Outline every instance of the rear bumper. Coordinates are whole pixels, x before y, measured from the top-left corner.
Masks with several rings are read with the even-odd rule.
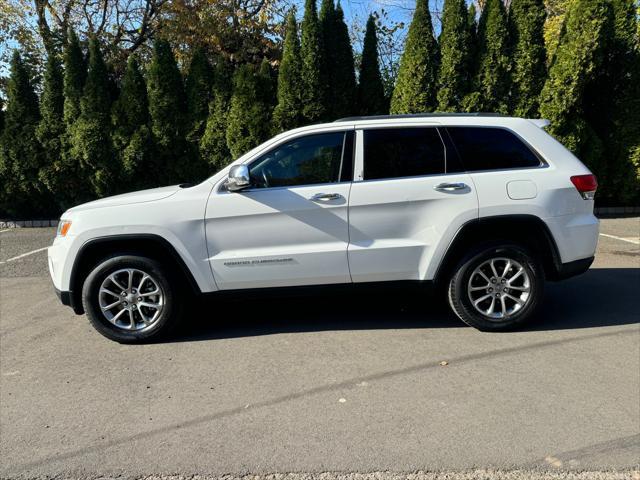
[[[581,259],[566,263],[563,263],[559,265],[556,277],[554,280],[562,280],[576,276],[586,272],[589,268],[593,262],[595,257],[593,256],[587,258]]]

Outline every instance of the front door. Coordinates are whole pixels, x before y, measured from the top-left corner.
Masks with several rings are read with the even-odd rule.
[[[442,243],[450,239],[464,223],[478,217],[478,201],[472,178],[460,168],[457,155],[436,126],[399,126],[383,128],[371,128],[358,131],[358,160],[356,164],[356,176],[350,194],[350,231],[349,262],[353,282],[404,280],[430,280],[437,266],[435,261],[449,245]]]
[[[352,174],[353,130],[306,135],[287,140],[249,162],[251,187],[239,192],[230,192],[223,188],[215,188],[208,201],[206,213],[206,233],[210,264],[218,287],[222,290],[350,282],[347,252],[349,230],[347,213]]]

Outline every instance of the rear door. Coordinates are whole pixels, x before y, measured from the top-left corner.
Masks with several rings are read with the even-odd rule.
[[[402,125],[390,127],[364,128],[357,131],[356,177],[352,186],[349,204],[349,244],[348,253],[351,276],[354,282],[402,280],[423,280],[432,278],[437,267],[437,262],[448,246],[448,242],[462,225],[478,216],[478,201],[472,178],[462,170],[457,156],[437,126]]]

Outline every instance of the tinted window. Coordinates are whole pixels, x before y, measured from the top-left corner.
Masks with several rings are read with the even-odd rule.
[[[365,180],[416,176],[435,174],[441,174],[445,172],[445,152],[443,144],[436,128],[406,128],[372,129],[364,131],[364,176]]]
[[[281,145],[264,155],[252,163],[249,168],[253,187],[260,188],[276,187],[339,182],[345,132],[336,132],[334,133],[320,134],[297,138]]]
[[[533,167],[539,166],[541,162],[531,150],[518,137],[508,130],[497,128],[459,127],[448,127],[447,129],[450,134],[465,167],[467,171],[488,170]]]

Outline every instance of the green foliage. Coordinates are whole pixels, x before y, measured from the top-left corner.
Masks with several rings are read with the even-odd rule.
[[[301,26],[301,43],[300,47],[302,87],[301,95],[304,119],[310,123],[322,120],[326,117],[326,98],[328,91],[328,79],[325,67],[326,62],[323,37],[317,13],[315,0],[305,0],[305,7],[303,20]]]
[[[438,46],[434,35],[428,0],[418,0],[414,14],[408,33],[401,61],[396,84],[391,101],[391,113],[410,113],[429,112],[436,109],[436,90],[438,66]]]
[[[212,174],[222,169],[232,161],[231,154],[227,145],[226,137],[227,119],[230,106],[231,88],[231,70],[229,65],[220,58],[215,68],[213,98],[209,106],[209,114],[204,134],[200,142],[200,152],[201,158],[209,165],[209,173]]]
[[[386,99],[379,65],[378,48],[375,19],[373,15],[370,15],[367,21],[359,73],[359,81],[357,93],[359,114],[364,115],[376,115],[383,114],[388,112],[388,105]]]
[[[42,159],[38,144],[35,140],[36,129],[40,118],[37,98],[31,80],[31,74],[17,51],[14,51],[10,65],[10,76],[6,86],[7,105],[5,115],[5,124],[0,141],[0,217],[19,215],[39,215],[48,211],[49,205],[42,194],[38,177]]]
[[[566,21],[565,31],[556,50],[554,63],[550,67],[549,75],[541,93],[540,102],[540,114],[551,121],[549,131],[599,175],[604,172],[599,160],[602,155],[602,144],[585,118],[585,91],[596,79],[604,58],[603,46],[608,26],[611,22],[611,12],[607,0],[575,0],[571,5]]]
[[[42,149],[42,167],[39,173],[40,180],[56,200],[60,208],[64,210],[69,207],[74,195],[73,190],[67,189],[68,173],[63,156],[63,142],[65,138],[63,79],[62,69],[57,57],[53,54],[48,56],[45,69],[43,91],[40,101],[41,119],[36,131],[36,137]]]
[[[278,102],[273,115],[274,130],[278,132],[294,128],[302,125],[304,116],[302,94],[304,87],[301,81],[301,68],[300,47],[295,16],[295,10],[292,9],[287,18],[286,34],[284,43],[282,60],[279,67],[277,95]]]
[[[80,105],[81,109],[80,117],[73,127],[73,135],[71,139],[72,156],[79,159],[83,178],[87,179],[95,195],[102,196],[109,194],[113,191],[118,167],[111,150],[110,121],[111,98],[108,82],[107,71],[97,39],[93,36],[89,42],[89,63],[87,77]]]
[[[149,123],[149,114],[146,84],[135,56],[131,55],[128,60],[119,96],[113,106],[111,114],[112,138],[115,152],[119,157],[119,190],[129,190],[136,187],[144,187],[151,186],[154,176],[149,174],[158,167],[153,161],[153,143]]]
[[[204,131],[208,114],[208,106],[211,99],[213,80],[213,69],[203,49],[199,47],[195,49],[191,61],[186,79],[186,87],[187,109],[189,117],[189,130],[187,134],[187,139],[191,142],[198,144]]]
[[[467,110],[471,110],[487,112],[508,113],[508,98],[510,82],[510,71],[509,39],[506,13],[502,0],[486,0],[480,19],[478,27],[478,65],[472,94],[465,101]]]
[[[511,111],[513,115],[524,117],[536,117],[539,113],[539,95],[546,77],[546,52],[544,44],[544,36],[545,10],[543,0],[512,0],[509,12],[510,28],[513,45],[513,70],[512,74]]]
[[[438,110],[443,111],[461,111],[464,97],[468,93],[470,78],[469,70],[471,63],[471,35],[466,4],[464,0],[445,0],[442,17],[442,32],[439,40],[440,44],[441,58],[438,80]]]
[[[76,33],[70,29],[66,47],[64,51],[64,120],[67,125],[71,125],[76,121],[80,114],[80,103],[87,74],[85,61],[81,47]]]
[[[269,106],[265,101],[262,89],[266,79],[250,65],[244,64],[239,67],[234,75],[233,82],[233,94],[231,99],[226,132],[227,145],[231,154],[234,159],[245,153],[267,139],[270,133],[270,112]]]
[[[325,101],[326,120],[332,120],[353,114],[355,108],[356,94],[355,68],[352,49],[347,26],[344,21],[344,14],[340,5],[335,7],[332,0],[322,0],[320,15],[320,20],[323,36],[325,63],[324,67],[327,74],[327,93]]]
[[[188,121],[185,93],[181,75],[169,43],[163,40],[159,40],[155,43],[152,59],[148,68],[147,79],[147,85],[151,123],[151,129],[154,139],[156,152],[161,168],[153,174],[158,176],[157,181],[167,184],[181,183],[190,180],[190,164],[193,160],[186,137]]]

